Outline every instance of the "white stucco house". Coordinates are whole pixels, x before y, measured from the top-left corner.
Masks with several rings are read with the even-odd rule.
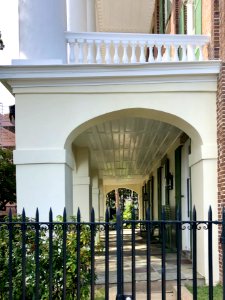
[[[128,188],[139,194],[139,218],[144,218],[145,207],[151,206],[153,219],[160,219],[160,209],[165,205],[170,208],[171,218],[175,216],[176,206],[182,206],[182,218],[188,221],[194,204],[199,219],[207,219],[208,207],[212,206],[214,216],[217,216],[217,139],[216,106],[217,78],[221,62],[208,59],[207,46],[210,36],[193,34],[194,19],[192,9],[187,8],[187,35],[177,34],[157,34],[154,25],[156,2],[151,0],[133,1],[48,0],[30,1],[19,0],[19,57],[12,60],[12,65],[0,67],[0,80],[15,95],[16,109],[16,149],[13,156],[17,171],[17,204],[19,213],[24,206],[27,215],[34,216],[37,206],[42,219],[47,219],[50,206],[55,216],[63,213],[63,207],[67,208],[68,215],[75,214],[79,206],[83,219],[89,219],[90,208],[94,206],[97,219],[104,218],[106,206],[106,194],[113,189]],[[202,250],[198,262],[201,274],[207,274],[206,253]],[[190,233],[183,231],[183,250],[190,250]],[[217,235],[215,231],[214,266],[217,271],[218,266]],[[199,234],[199,247],[206,250],[207,240],[204,234]],[[219,273],[215,271],[214,281],[218,280]],[[148,195],[147,200],[143,198],[144,193]]]

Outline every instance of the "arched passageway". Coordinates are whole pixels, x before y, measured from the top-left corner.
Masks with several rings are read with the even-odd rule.
[[[135,219],[139,219],[139,210],[138,195],[136,192],[126,188],[119,188],[111,191],[106,194],[106,205],[109,210],[109,216],[110,220],[115,220],[116,216],[116,211],[119,207],[123,214],[123,218],[128,220],[132,219],[132,210],[134,210]]]

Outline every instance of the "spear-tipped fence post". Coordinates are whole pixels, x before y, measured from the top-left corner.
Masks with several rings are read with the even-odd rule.
[[[9,221],[8,225],[9,235],[9,258],[8,262],[9,274],[9,300],[12,300],[13,298],[13,292],[12,275],[13,277],[12,270],[12,254],[13,248],[12,250],[13,240],[13,231],[12,216],[12,212],[11,208],[10,208],[8,216],[8,221]]]
[[[123,269],[122,260],[122,233],[122,218],[120,208],[118,208],[116,212],[116,231],[117,237],[116,235],[117,249],[117,295],[116,299],[118,300],[122,300],[123,299],[122,274],[122,267]]]
[[[21,226],[22,236],[22,299],[25,300],[26,298],[26,226],[26,217],[24,208],[23,207],[22,214],[22,222]]]
[[[81,283],[80,276],[80,270],[81,266],[80,259],[80,247],[81,229],[81,216],[80,209],[78,206],[77,215],[77,247],[77,299],[80,299],[81,297],[81,292],[80,287]]]
[[[165,300],[166,298],[166,228],[165,223],[166,225],[166,219],[165,208],[163,205],[162,209],[162,213],[161,228],[162,247],[162,253],[161,251],[162,261],[161,275],[162,281],[162,300]]]
[[[105,214],[105,300],[108,300],[109,298],[109,209],[107,206]]]
[[[66,246],[67,236],[67,215],[66,208],[64,208],[63,215],[63,221],[62,225],[63,231],[63,299],[66,300],[66,264],[67,258],[66,260],[67,252]]]
[[[95,250],[95,212],[93,207],[91,210],[91,222],[90,226],[91,234],[91,300],[94,300],[95,286],[95,256],[94,258]]]
[[[181,254],[182,250],[181,245],[182,234],[181,232],[182,228],[181,221],[181,211],[180,206],[177,207],[176,218],[177,221],[176,226],[176,231],[177,249],[177,299],[181,299]]]
[[[193,268],[192,266],[193,274],[193,300],[197,300],[197,220],[196,222],[197,218],[196,210],[195,205],[193,209],[192,220],[192,245],[193,243],[192,250],[192,260]]]
[[[146,211],[146,220],[147,222],[146,226],[147,232],[147,300],[151,300],[151,233],[152,229],[150,217],[151,215],[150,207],[148,207]]]
[[[53,215],[52,210],[50,207],[49,216],[49,250],[49,300],[52,300],[53,281],[53,247]]]
[[[132,252],[131,250],[132,258],[132,300],[135,300],[136,298],[136,268],[135,251],[135,229],[136,225],[135,220],[135,210],[133,206],[132,211],[131,229],[132,237],[132,242],[131,240],[132,246]]]
[[[36,299],[39,299],[40,290],[39,289],[40,271],[40,264],[39,257],[40,253],[39,246],[39,236],[40,232],[39,215],[39,211],[37,207],[36,211],[35,224],[35,263],[36,267],[35,274],[35,290],[36,288],[35,295]]]
[[[212,239],[212,209],[210,205],[208,213],[208,265],[209,283],[209,300],[213,300],[213,260]]]

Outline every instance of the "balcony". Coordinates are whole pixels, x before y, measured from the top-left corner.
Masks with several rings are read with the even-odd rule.
[[[68,56],[67,60],[69,64],[133,64],[138,63],[142,64],[146,63],[165,62],[188,62],[208,60],[208,45],[211,37],[204,35],[183,35],[161,34],[147,34],[125,33],[108,33],[102,32],[80,33],[66,32],[66,39],[68,46]]]

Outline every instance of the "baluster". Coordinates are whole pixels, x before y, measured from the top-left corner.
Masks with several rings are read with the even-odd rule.
[[[119,64],[120,62],[119,56],[118,53],[118,49],[120,42],[118,41],[114,41],[114,49],[115,49],[113,61],[115,64]]]
[[[165,62],[169,62],[171,60],[170,53],[170,45],[169,44],[165,44],[163,49],[164,49],[163,57],[163,61]]]
[[[156,44],[157,50],[158,50],[157,59],[156,58],[157,62],[161,62],[162,60],[162,44]]]
[[[125,41],[123,43],[122,41],[123,51],[123,55],[122,62],[125,64],[129,62],[129,60],[127,52],[128,43],[129,42]]]
[[[188,45],[187,51],[188,61],[195,61],[195,46],[193,45]]]
[[[94,53],[93,45],[94,41],[92,40],[87,40],[87,51],[88,49],[87,54],[87,62],[88,64],[93,63],[94,63],[94,55],[93,51]]]
[[[106,64],[110,64],[111,63],[111,59],[110,50],[111,41],[107,40],[105,41],[106,51],[105,60]]]
[[[136,51],[137,42],[135,41],[136,42],[131,42],[132,53],[131,58],[131,63],[136,63],[137,62]]]
[[[154,62],[153,49],[153,45],[152,44],[148,42],[148,45],[147,43],[149,50],[148,62]]]
[[[199,59],[197,60],[202,61],[204,60],[203,53],[203,46],[199,46]]]
[[[174,56],[173,61],[178,62],[179,61],[179,57],[178,52],[179,45],[175,44],[174,45]]]
[[[95,42],[97,47],[96,60],[97,63],[100,64],[102,63],[101,48],[102,41],[100,40],[96,40]]]
[[[187,46],[186,45],[182,45],[182,61],[187,61]]]
[[[145,42],[143,41],[139,43],[140,49],[140,63],[142,63],[146,62],[146,59],[144,51],[145,49]]]
[[[69,63],[73,64],[74,62],[75,64],[75,40],[70,40],[68,41],[69,45]]]
[[[79,39],[77,40],[79,49],[78,59],[78,63],[83,63],[84,59],[84,39]]]

